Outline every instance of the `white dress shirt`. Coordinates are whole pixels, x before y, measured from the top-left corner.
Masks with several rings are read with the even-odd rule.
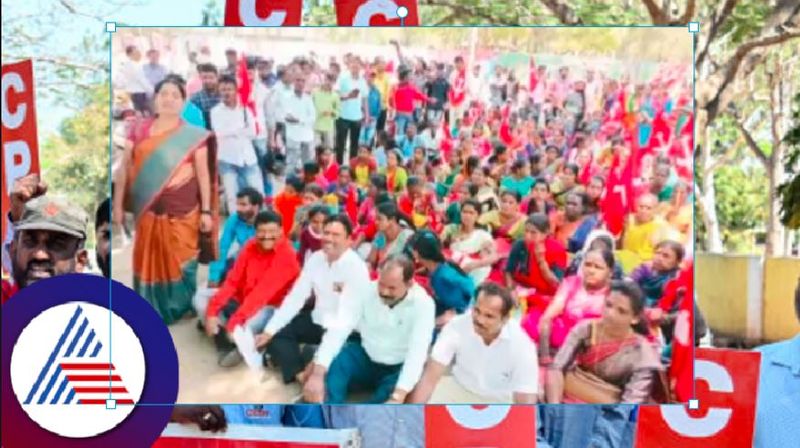
[[[210,113],[211,127],[217,138],[218,145],[217,154],[218,161],[241,167],[257,164],[257,160],[252,141],[256,136],[256,122],[251,112],[238,104],[233,108],[226,106],[223,101],[211,109]]]
[[[293,91],[284,98],[283,109],[285,113],[283,121],[286,123],[286,139],[294,142],[309,143],[314,140],[314,132],[313,128],[316,120],[316,110],[310,95],[303,93],[299,96]],[[287,122],[285,118],[290,115],[300,121],[296,123]]]
[[[396,387],[410,393],[421,377],[435,325],[435,308],[434,301],[422,287],[414,283],[403,300],[392,308],[388,307],[379,296],[377,282],[364,286],[364,293],[353,296],[353,300],[346,301],[340,308],[340,317],[324,336],[316,356],[316,362],[327,369],[353,330],[358,329],[361,336],[361,343],[370,359],[375,362],[386,365],[403,364]]]
[[[307,260],[299,276],[288,295],[268,323],[265,332],[274,335],[290,322],[299,312],[303,307],[313,291],[315,298],[315,304],[311,314],[312,321],[326,329],[332,328],[340,313],[339,309],[341,300],[350,300],[358,294],[363,293],[365,285],[369,284],[370,280],[367,266],[354,250],[349,249],[333,263],[329,263],[323,250],[318,250]]]
[[[290,85],[285,85],[282,81],[278,81],[272,88],[269,95],[267,111],[268,124],[273,127],[278,123],[284,123],[285,116],[286,114],[284,106],[286,102],[286,97],[293,93],[293,87]]]
[[[259,79],[252,83],[254,84],[253,93],[253,97],[255,102],[256,116],[255,116],[258,127],[256,135],[256,139],[266,139],[268,135],[267,130],[267,113],[270,90]]]
[[[149,95],[153,94],[154,88],[146,76],[141,65],[134,61],[128,58],[124,58],[120,63],[118,72],[114,75],[114,85],[120,89],[130,94],[141,93],[145,93]]]
[[[454,379],[464,388],[477,395],[506,403],[513,403],[513,393],[537,394],[538,389],[538,369],[537,350],[534,343],[515,320],[508,320],[497,337],[488,347],[474,329],[470,311],[454,318],[444,327],[433,348],[431,358],[438,363],[448,366],[455,360],[452,372]]]

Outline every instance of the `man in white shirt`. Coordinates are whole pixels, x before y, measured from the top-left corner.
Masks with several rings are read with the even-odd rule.
[[[236,208],[237,194],[240,188],[251,187],[262,194],[264,185],[262,174],[259,168],[253,142],[256,135],[255,117],[248,109],[239,104],[236,80],[229,76],[222,76],[219,82],[219,86],[222,102],[213,107],[210,113],[211,127],[216,136],[218,146],[217,151],[217,157],[220,175],[224,187],[228,211],[232,213]]]
[[[145,72],[140,64],[141,54],[136,46],[130,45],[125,48],[126,56],[119,65],[119,70],[114,81],[115,86],[129,94],[136,110],[144,115],[150,115],[152,111],[150,100],[154,92],[154,87],[145,75]]]
[[[515,320],[509,320],[514,301],[508,290],[494,283],[485,283],[478,290],[476,304],[471,311],[454,318],[444,327],[435,344],[421,380],[412,394],[410,401],[416,403],[508,403],[531,404],[536,402],[538,387],[538,363],[536,346]],[[442,378],[450,365],[452,364],[452,375]]]
[[[286,138],[285,129],[285,111],[284,107],[287,97],[292,94],[295,71],[292,65],[278,69],[278,76],[281,80],[272,87],[269,96],[267,110],[267,121],[269,128],[269,147],[280,150],[284,148]]]
[[[300,170],[305,163],[313,161],[312,147],[314,138],[314,126],[316,119],[316,112],[312,98],[305,90],[306,79],[302,74],[295,78],[293,91],[291,95],[286,96],[284,105],[286,129],[286,145],[287,167],[291,170]]]
[[[305,399],[310,402],[321,401],[326,394],[328,403],[345,403],[350,385],[356,385],[374,390],[369,403],[403,403],[407,395],[414,387],[421,376],[434,330],[435,314],[434,301],[423,288],[414,282],[414,266],[412,261],[404,255],[392,255],[381,266],[379,280],[365,287],[365,291],[342,304],[342,315],[336,326],[326,332],[316,356],[313,369],[304,386]],[[346,338],[355,330],[359,330],[360,340],[345,343]]]
[[[367,101],[369,90],[365,79],[361,74],[361,63],[355,59],[350,62],[349,71],[341,74],[338,81],[336,90],[340,97],[339,116],[336,123],[336,137],[335,148],[338,163],[342,166],[349,164],[349,160],[356,157],[361,127],[369,119]],[[349,134],[349,146],[346,146],[348,141]]]
[[[320,344],[324,330],[334,326],[340,316],[340,303],[345,300],[351,300],[370,283],[368,269],[364,261],[350,247],[350,236],[352,232],[352,224],[344,214],[328,217],[323,228],[322,249],[316,252],[306,261],[299,277],[280,307],[273,316],[262,334],[256,336],[256,346],[261,347],[266,346],[269,359],[280,367],[284,383],[288,384],[296,380],[302,384],[306,378],[303,371],[312,358],[310,353],[301,354],[300,344]],[[307,303],[313,292],[314,299]]]
[[[162,81],[167,75],[167,69],[159,63],[159,51],[155,49],[150,49],[147,53],[148,63],[142,67],[144,73],[151,85],[154,87]]]

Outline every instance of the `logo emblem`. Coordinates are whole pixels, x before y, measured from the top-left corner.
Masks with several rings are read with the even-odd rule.
[[[112,312],[105,308],[85,302],[71,302],[48,309],[37,316],[24,328],[14,348],[11,361],[11,377],[14,393],[28,416],[45,429],[66,437],[77,438],[91,437],[113,428],[127,417],[140,397],[144,384],[144,355],[138,338],[124,320]],[[113,330],[113,335],[109,331],[109,325]]]
[[[6,448],[49,446],[69,448],[93,448],[151,446],[159,436],[169,420],[178,392],[178,359],[169,331],[158,314],[148,302],[120,283],[94,275],[68,274],[37,282],[21,290],[2,305],[2,372],[2,393],[3,413],[0,445]]]

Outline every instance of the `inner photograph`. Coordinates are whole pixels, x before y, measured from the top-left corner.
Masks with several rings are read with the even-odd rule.
[[[693,290],[685,280],[693,267],[693,90],[692,35],[684,28],[116,28],[111,46],[113,219],[112,276],[149,301],[170,329],[180,361],[179,403],[627,403],[636,404],[686,402],[693,394]]]

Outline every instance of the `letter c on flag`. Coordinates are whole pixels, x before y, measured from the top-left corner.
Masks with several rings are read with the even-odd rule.
[[[466,405],[457,405],[459,406],[448,405],[446,407],[452,418],[463,427],[474,430],[484,430],[496,426],[506,418],[511,409],[510,405],[491,405],[481,409],[477,409],[472,406]]]
[[[370,20],[373,16],[380,15],[385,16],[387,20],[390,20],[400,18],[397,14],[398,5],[394,1],[390,0],[370,0],[359,7],[354,17],[352,25],[355,26],[370,26]]]
[[[683,406],[670,405],[660,407],[661,414],[669,427],[674,431],[687,437],[702,438],[713,436],[726,427],[732,414],[732,409],[710,408],[704,418],[692,418]],[[705,360],[695,360],[695,371],[696,379],[702,379],[708,382],[711,391],[732,393],[734,390],[732,378],[726,369],[717,363]]]
[[[239,0],[239,16],[244,26],[282,26],[288,14],[286,10],[274,10],[265,18],[259,17],[256,12],[256,0]]]

